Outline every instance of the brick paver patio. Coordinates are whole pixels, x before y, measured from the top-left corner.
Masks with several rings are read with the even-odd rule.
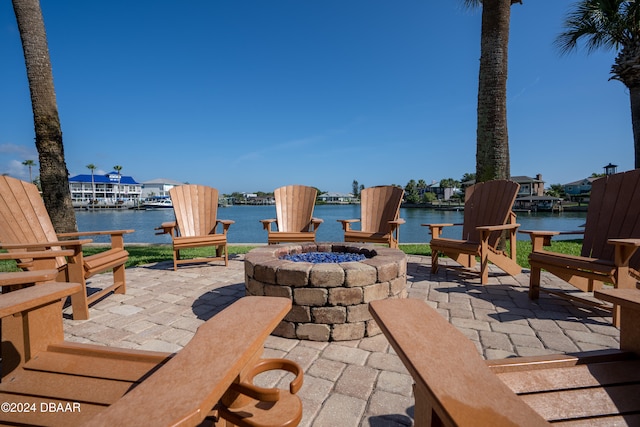
[[[535,304],[527,298],[528,277],[526,273],[512,278],[492,269],[489,285],[481,286],[478,277],[458,270],[442,269],[435,276],[430,273],[429,257],[409,256],[407,279],[409,297],[425,300],[476,344],[479,352],[486,359],[569,352],[618,347],[619,331],[612,326],[610,313],[544,295]],[[174,272],[170,261],[127,270],[127,292],[123,295],[112,295],[90,307],[91,320],[75,321],[65,315],[65,331],[68,340],[131,348],[176,352],[189,341],[198,326],[245,293],[243,255],[232,257],[227,268],[219,264],[185,266]],[[412,380],[382,334],[356,341],[319,342],[270,337],[266,344],[265,357],[285,357],[299,363],[305,370],[304,386],[299,393],[305,407],[301,426],[406,426],[412,424],[413,407]],[[275,385],[287,382],[283,374],[262,374],[259,380],[264,385]],[[93,277],[90,285],[98,287],[112,279],[109,275]],[[543,276],[548,286],[568,287],[550,276]]]

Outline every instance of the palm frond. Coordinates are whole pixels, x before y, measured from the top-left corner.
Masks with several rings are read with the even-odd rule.
[[[554,43],[561,53],[565,54],[576,49],[580,40],[584,41],[586,49],[590,53],[599,49],[616,49],[621,45],[628,43],[630,37],[635,37],[639,14],[637,2],[633,0],[582,0],[575,5],[573,10],[568,13],[563,24],[565,31],[558,35]]]

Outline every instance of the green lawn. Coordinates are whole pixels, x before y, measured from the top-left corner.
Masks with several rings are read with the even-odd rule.
[[[140,246],[137,245],[125,247],[130,254],[129,259],[126,265],[128,267],[157,262],[164,261],[172,259],[172,251],[169,245],[148,245]],[[549,250],[568,254],[579,255],[581,248],[581,240],[570,240],[553,242]],[[517,260],[518,264],[525,268],[529,267],[528,260],[528,256],[531,250],[531,245],[530,241],[517,241]],[[401,244],[400,247],[406,254],[431,256],[431,252],[428,244]],[[184,257],[211,255],[211,248],[198,248],[193,250],[184,251]],[[253,248],[250,246],[246,246],[230,245],[228,248],[230,254],[244,254]],[[0,261],[0,272],[14,271],[18,271],[14,261]],[[84,255],[91,255],[104,249],[97,247],[86,247],[84,251]]]

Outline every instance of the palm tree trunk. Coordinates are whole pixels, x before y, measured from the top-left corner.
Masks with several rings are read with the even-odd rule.
[[[634,85],[629,87],[630,97],[631,112],[633,133],[634,143],[634,159],[635,157],[634,168],[636,169],[640,168],[640,85]]]
[[[482,0],[482,24],[480,69],[479,74],[476,165],[476,181],[481,182],[497,179],[510,179],[510,162],[508,138],[506,106],[506,93],[509,31],[510,23],[510,11],[512,0]]]
[[[57,232],[73,232],[78,230],[72,204],[68,180],[68,173],[64,157],[61,128],[57,108],[56,97],[44,23],[39,0],[12,0],[22,42],[31,97],[34,120],[36,146],[39,154],[40,178],[45,205]]]

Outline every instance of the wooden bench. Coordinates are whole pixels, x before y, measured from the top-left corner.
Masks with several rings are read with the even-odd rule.
[[[198,425],[208,417],[231,419],[238,425],[297,425],[302,415],[301,401],[294,394],[302,385],[302,370],[293,362],[282,360],[261,360],[264,341],[291,308],[289,299],[268,297],[244,297],[200,326],[192,340],[177,354],[115,348],[64,341],[61,313],[61,298],[81,290],[81,284],[49,282],[0,295],[0,316],[2,320],[2,381],[0,385],[0,401],[5,405],[0,413],[0,423],[27,425],[81,425],[103,426],[126,425],[183,426]],[[267,369],[284,369],[297,375],[289,390],[259,389],[251,384],[253,376]],[[54,270],[42,272],[12,273],[0,274],[0,285],[18,285],[51,280],[58,273]],[[244,418],[251,418],[252,424],[245,422]]]
[[[412,299],[375,301],[370,303],[370,312],[414,379],[415,411],[415,426],[542,426],[552,422],[564,425],[640,425],[640,291],[627,289],[597,291],[599,298],[618,304],[621,308],[621,331],[620,350],[605,350],[566,355],[523,357],[484,361],[471,341],[423,301]]]

